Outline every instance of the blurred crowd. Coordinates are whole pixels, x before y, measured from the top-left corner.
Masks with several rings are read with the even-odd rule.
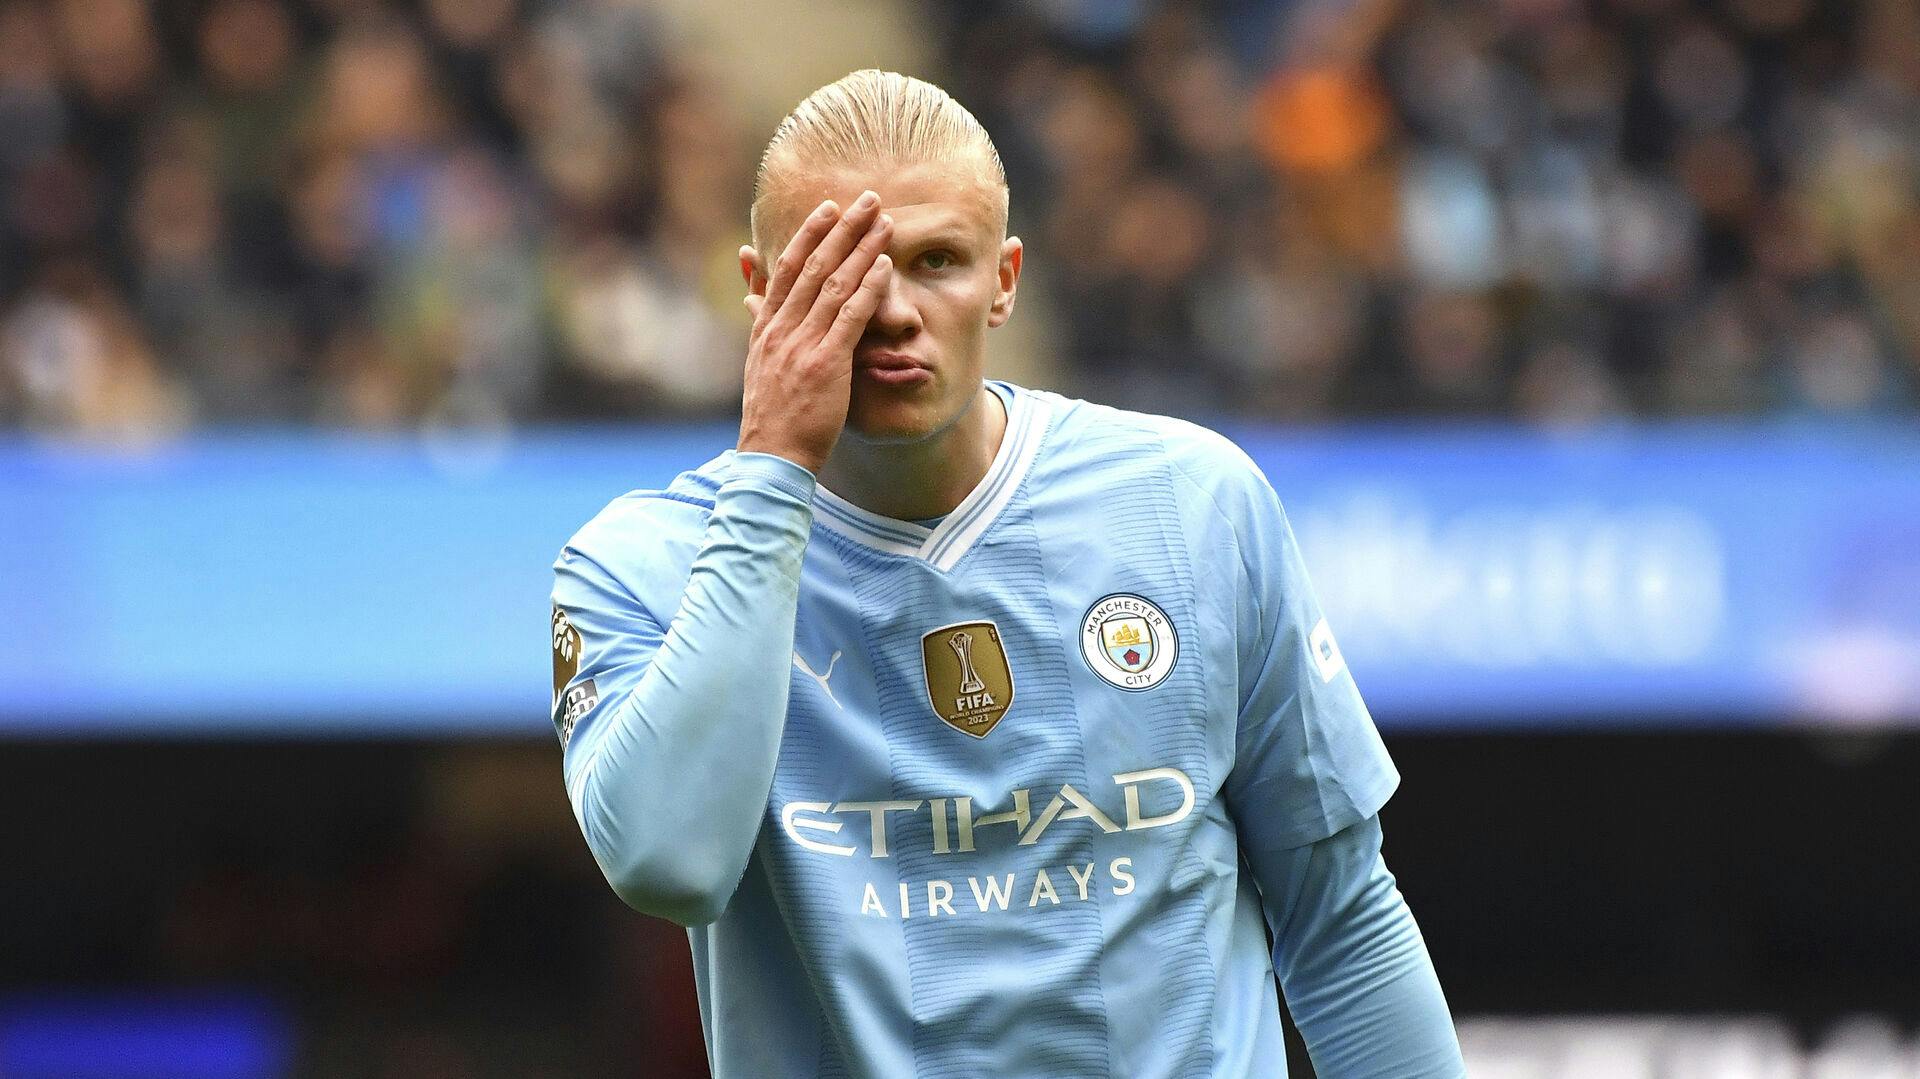
[[[1227,407],[1256,416],[1313,418],[1376,413],[1513,416],[1560,424],[1620,414],[1807,413],[1854,415],[1912,407],[1920,378],[1920,8],[1910,0],[1734,0],[1704,5],[1681,0],[1303,0],[1299,4],[1083,5],[1080,19],[1038,23],[1018,17],[959,28],[956,69],[1020,164],[1014,194],[1041,249],[1063,266],[1053,285],[1067,323],[1063,350],[1083,384],[1110,385],[1134,401]]]
[[[1202,416],[1313,420],[1363,415],[1506,416],[1563,424],[1624,415],[1772,414],[1869,415],[1911,410],[1920,399],[1920,11],[1917,0],[1482,0],[1344,0],[1056,3],[904,4],[908,27],[939,44],[938,80],[981,116],[1000,145],[1013,185],[1013,226],[1029,243],[1021,317],[1040,327],[1020,368],[1031,381],[1115,403]],[[296,422],[362,427],[724,415],[736,408],[745,320],[736,265],[757,152],[771,128],[738,106],[723,67],[696,61],[646,0],[200,0],[0,0],[0,426],[124,438],[227,423]]]
[[[676,74],[645,6],[587,3],[532,7],[513,0],[433,0],[405,9],[348,0],[223,0],[177,4],[122,0],[16,0],[0,7],[0,385],[0,421],[54,429],[134,433],[200,424],[287,420],[358,426],[678,412],[713,408],[732,394],[738,296],[722,254],[742,229],[751,180],[747,133],[694,79]]]

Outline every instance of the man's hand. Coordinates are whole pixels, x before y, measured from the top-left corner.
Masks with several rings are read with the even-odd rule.
[[[884,252],[892,231],[891,218],[880,213],[878,196],[868,190],[842,215],[832,200],[824,203],[804,222],[770,272],[765,296],[749,295],[745,302],[754,315],[746,364],[739,450],[777,454],[818,474],[846,423],[850,401],[853,351],[878,305],[892,264]]]

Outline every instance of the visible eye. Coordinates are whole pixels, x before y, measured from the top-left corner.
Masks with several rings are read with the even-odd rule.
[[[954,261],[954,257],[950,252],[943,250],[936,250],[924,254],[921,258],[921,265],[930,270],[939,271],[950,267]]]

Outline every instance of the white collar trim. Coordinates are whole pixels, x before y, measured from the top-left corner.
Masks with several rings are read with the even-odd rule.
[[[893,519],[864,510],[821,486],[815,490],[816,524],[865,546],[896,555],[920,558],[941,572],[950,572],[992,525],[1012,497],[1035,459],[1046,428],[1047,416],[1034,397],[1002,382],[988,382],[987,387],[1000,396],[1007,410],[1007,426],[994,459],[980,483],[938,526],[930,529],[918,523]]]

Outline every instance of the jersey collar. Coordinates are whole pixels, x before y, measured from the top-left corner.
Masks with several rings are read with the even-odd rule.
[[[1046,426],[1046,414],[1034,396],[1004,382],[990,381],[985,384],[1000,397],[1007,411],[1007,425],[994,459],[982,480],[935,528],[870,513],[821,486],[815,489],[816,524],[865,546],[896,555],[921,559],[942,572],[949,572],[991,526],[1013,496],[1037,454]]]

